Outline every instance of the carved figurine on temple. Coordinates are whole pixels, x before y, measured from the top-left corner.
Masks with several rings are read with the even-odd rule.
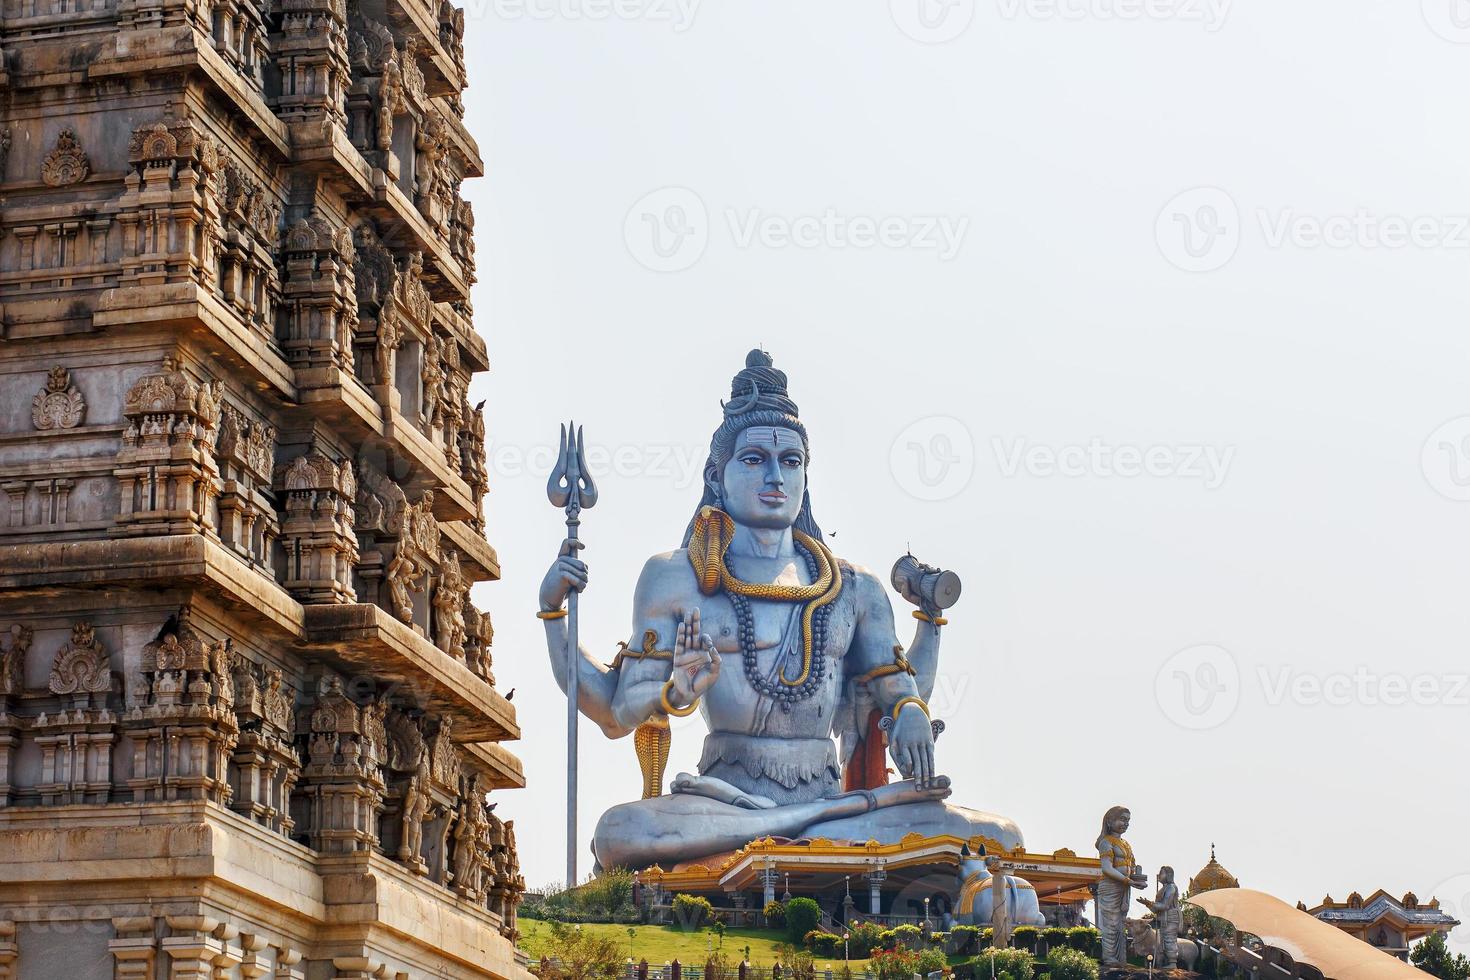
[[[1101,834],[1096,842],[1103,876],[1097,886],[1097,903],[1098,926],[1101,934],[1102,962],[1105,967],[1121,967],[1127,964],[1127,933],[1126,924],[1131,889],[1146,888],[1147,881],[1137,864],[1131,847],[1123,837],[1129,827],[1131,814],[1127,807],[1113,806],[1104,815]]]
[[[1169,866],[1162,866],[1158,874],[1155,900],[1141,899],[1137,900],[1153,912],[1159,940],[1160,958],[1158,965],[1165,969],[1175,969],[1179,960],[1179,936],[1182,926],[1182,915],[1179,890],[1174,880],[1174,869]]]
[[[833,555],[816,520],[809,483],[814,448],[781,371],[758,349],[736,375],[705,465],[703,492],[679,547],[648,559],[634,591],[631,636],[614,665],[604,665],[583,650],[576,659],[579,710],[614,739],[700,710],[708,727],[697,774],[678,773],[668,793],[621,804],[603,814],[593,835],[592,848],[601,867],[669,865],[726,851],[767,835],[896,843],[909,833],[991,837],[1009,848],[1023,843],[1018,827],[1002,817],[946,804],[951,781],[936,769],[933,728],[926,702],[934,682],[943,619],[935,608],[915,610],[916,631],[907,651],[898,641],[892,607],[878,574]],[[543,580],[540,600],[551,666],[564,691],[568,685],[566,598],[587,585],[588,567],[576,554],[580,544],[569,538]],[[883,742],[902,780],[891,784],[881,764],[844,783],[844,765],[872,754],[867,740]]]

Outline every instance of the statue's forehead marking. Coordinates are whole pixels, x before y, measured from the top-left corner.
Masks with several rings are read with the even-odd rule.
[[[787,447],[800,449],[802,444],[799,434],[792,429],[781,427],[760,426],[748,428],[745,432],[744,439],[748,444],[757,446],[768,445],[778,449]]]

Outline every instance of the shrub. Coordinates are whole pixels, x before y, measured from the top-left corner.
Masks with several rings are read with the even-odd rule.
[[[1038,927],[1030,926],[1019,926],[1014,929],[1012,935],[1012,946],[1016,948],[1025,949],[1029,951],[1035,951],[1040,934]]]
[[[946,944],[949,938],[949,933],[944,931],[935,931],[930,934],[929,939],[929,946],[937,948],[943,948]]]
[[[981,950],[987,949],[993,946],[994,938],[994,930],[990,927],[983,927],[980,931],[978,946]]]
[[[1047,927],[1041,931],[1041,938],[1043,942],[1048,950],[1060,947],[1066,945],[1067,929],[1060,927]]]
[[[786,922],[786,907],[779,901],[773,900],[764,907],[763,914],[770,928],[781,929],[785,928]]]
[[[672,905],[676,925],[686,931],[697,929],[705,922],[713,918],[713,908],[709,900],[703,897],[680,893],[675,895]]]
[[[892,940],[885,941],[885,948],[896,948],[903,946],[912,949],[919,949],[922,945],[922,929],[917,925],[904,924],[895,927],[888,932]]]
[[[877,923],[863,922],[849,928],[849,953],[852,958],[861,959],[869,957],[874,950],[882,947],[882,936],[884,931]]]
[[[585,931],[559,922],[551,922],[550,937],[545,947],[543,956],[557,960],[560,968],[552,968],[556,975],[567,980],[613,980],[622,973],[625,949],[613,940],[599,937],[589,930]]]
[[[956,955],[972,955],[979,950],[980,927],[970,925],[956,925],[949,931],[950,945]]]
[[[785,914],[785,923],[787,933],[793,943],[799,943],[805,935],[816,927],[820,919],[820,908],[814,900],[802,897],[792,899],[786,903]]]
[[[916,973],[924,974],[945,969],[946,959],[941,951],[930,949],[921,952],[906,948],[900,948],[893,950],[879,950],[874,952],[870,966],[880,980],[908,980]]]
[[[947,966],[947,959],[942,950],[931,948],[918,952],[917,968],[915,972],[926,974],[944,970]]]
[[[774,946],[779,964],[781,965],[783,978],[793,978],[793,980],[813,980],[815,972],[812,953],[785,943]],[[793,903],[798,900],[793,898]]]
[[[1046,957],[1047,970],[1050,980],[1099,980],[1099,964],[1088,955],[1080,951],[1059,945],[1049,951]]]
[[[974,960],[974,975],[978,978],[989,978],[992,974],[992,968],[995,977],[1007,980],[1031,980],[1033,974],[1034,962],[1031,953],[1024,949],[992,949],[983,953]]]
[[[1072,948],[1084,952],[1096,959],[1100,954],[1100,932],[1095,927],[1077,926],[1067,930],[1067,944]]]
[[[815,956],[833,956],[840,952],[842,944],[842,936],[820,930],[810,930],[804,937],[804,944]]]

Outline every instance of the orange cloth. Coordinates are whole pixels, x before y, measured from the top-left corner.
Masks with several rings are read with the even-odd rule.
[[[844,769],[844,791],[872,789],[885,785],[889,782],[884,741],[879,724],[885,713],[874,709],[868,716],[864,734]]]

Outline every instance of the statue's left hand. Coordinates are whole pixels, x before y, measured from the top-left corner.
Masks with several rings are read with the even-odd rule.
[[[700,631],[700,611],[696,608],[687,612],[677,628],[672,661],[673,667],[671,675],[672,686],[681,708],[691,704],[705,693],[718,679],[722,662],[715,648],[713,639]]]
[[[927,788],[935,775],[933,734],[928,716],[916,705],[911,703],[901,708],[889,738],[890,755],[904,778],[913,778],[920,789]]]

